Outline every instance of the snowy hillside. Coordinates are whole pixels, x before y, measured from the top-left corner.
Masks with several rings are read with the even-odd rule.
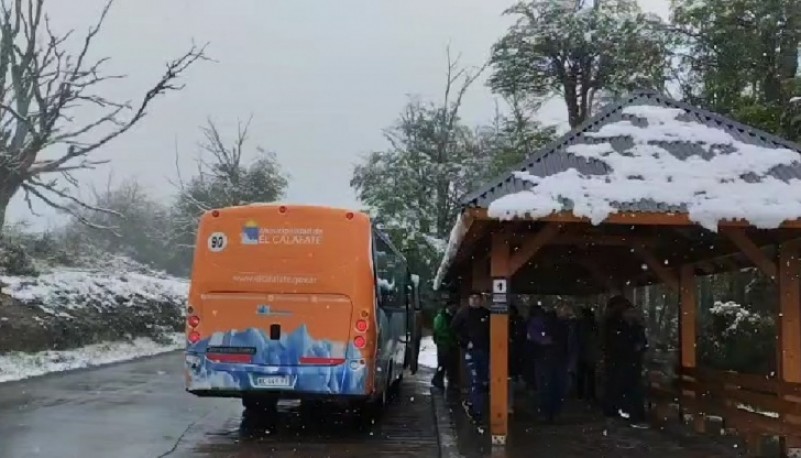
[[[49,372],[109,363],[172,350],[182,347],[188,281],[156,272],[119,258],[111,258],[97,263],[95,268],[50,267],[39,275],[23,276],[0,275],[0,381],[16,380]]]
[[[22,277],[0,276],[0,281],[3,285],[1,292],[10,296],[26,305],[37,307],[46,313],[71,318],[69,311],[92,307],[100,311],[110,311],[126,305],[135,305],[139,302],[155,301],[179,304],[186,299],[188,291],[188,281],[172,277],[160,278],[134,272],[105,272],[62,268],[34,277],[28,276]]]

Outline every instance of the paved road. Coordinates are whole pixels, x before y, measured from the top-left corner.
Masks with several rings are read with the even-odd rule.
[[[400,395],[380,421],[373,425],[358,425],[356,419],[342,412],[318,410],[310,413],[291,405],[285,406],[276,421],[244,415],[239,400],[197,398],[184,392],[181,371],[181,354],[173,353],[152,358],[89,370],[54,375],[14,383],[0,384],[0,458],[45,457],[73,458],[112,457],[119,458],[194,457],[350,457],[437,457],[437,435],[426,384],[407,377]]]

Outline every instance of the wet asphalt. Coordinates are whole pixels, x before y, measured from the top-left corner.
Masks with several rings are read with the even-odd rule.
[[[46,376],[17,382],[0,384],[0,458],[54,457],[77,458],[246,457],[401,457],[433,457],[438,455],[438,444],[427,384],[407,376],[397,398],[378,422],[366,422],[360,417],[337,408],[317,407],[312,411],[293,404],[283,404],[277,417],[267,418],[244,413],[239,399],[198,398],[185,392],[182,375],[182,356],[179,352],[109,366]]]

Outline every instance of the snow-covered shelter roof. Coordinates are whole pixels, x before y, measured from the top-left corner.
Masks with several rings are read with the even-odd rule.
[[[614,213],[682,213],[704,228],[715,232],[721,220],[744,220],[758,228],[770,229],[778,227],[785,221],[801,219],[801,146],[711,112],[669,98],[651,91],[638,91],[608,106],[598,114],[533,155],[513,169],[463,198],[462,207],[485,209],[487,217],[496,219],[541,218],[564,212],[589,219],[597,225]],[[454,225],[441,265],[433,282],[436,289],[446,276],[469,229],[461,214]]]
[[[465,207],[487,208],[489,216],[504,219],[523,216],[540,217],[563,211],[590,218],[596,224],[614,212],[644,212],[687,213],[693,221],[713,230],[720,219],[745,219],[758,227],[777,227],[783,220],[801,217],[801,146],[711,112],[650,92],[635,92],[608,107],[599,114],[531,156],[525,162],[488,185],[466,196],[462,202]]]

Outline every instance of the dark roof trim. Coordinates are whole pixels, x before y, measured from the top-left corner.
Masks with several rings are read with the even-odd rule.
[[[488,185],[482,187],[465,195],[460,201],[463,208],[479,207],[478,200],[490,192],[514,179],[513,172],[526,170],[547,156],[555,152],[592,128],[603,123],[612,114],[634,104],[635,100],[643,98],[655,99],[663,106],[681,109],[734,130],[738,130],[742,133],[747,133],[751,136],[758,137],[764,142],[773,144],[778,147],[782,147],[794,150],[801,154],[801,145],[795,143],[759,129],[742,124],[727,117],[686,103],[678,101],[652,90],[639,90],[631,93],[625,97],[604,107],[601,112],[534,153],[513,168],[491,180]]]

